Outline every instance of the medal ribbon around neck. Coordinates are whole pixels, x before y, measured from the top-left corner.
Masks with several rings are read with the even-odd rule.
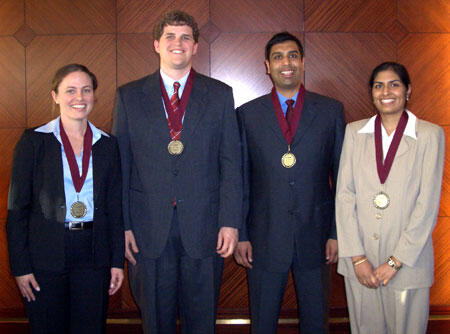
[[[172,129],[171,140],[178,140],[181,136],[182,125],[182,121],[191,93],[193,85],[195,75],[195,71],[191,68],[190,72],[188,76],[178,108],[180,111],[179,113],[175,113],[170,102],[170,100],[166,91],[162,77],[160,76],[160,86],[163,99],[166,110],[168,117],[168,124],[171,131]]]
[[[394,136],[387,153],[385,160],[383,164],[383,148],[382,144],[381,123],[381,118],[379,114],[375,117],[375,129],[374,133],[375,137],[375,146],[376,156],[377,170],[378,174],[381,184],[384,184],[388,176],[390,171],[396,154],[402,137],[408,121],[408,114],[404,110],[397,125]]]
[[[305,89],[303,85],[301,85],[298,93],[296,102],[294,108],[294,112],[292,116],[292,124],[289,125],[286,119],[282,110],[278,96],[275,87],[272,88],[271,96],[276,116],[284,137],[289,145],[291,144],[295,135],[296,131],[300,118],[303,108],[305,93]],[[292,132],[290,128],[294,130]]]
[[[78,193],[80,192],[84,184],[88,171],[89,164],[92,146],[93,133],[88,123],[87,126],[84,137],[83,144],[82,171],[82,176],[79,175],[79,170],[78,166],[73,149],[71,145],[68,137],[64,129],[61,119],[60,120],[60,134],[64,149],[65,153],[70,169],[73,184],[76,191]]]

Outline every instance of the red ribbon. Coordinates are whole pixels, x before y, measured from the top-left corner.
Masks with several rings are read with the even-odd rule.
[[[390,171],[396,154],[402,137],[408,121],[408,114],[404,111],[397,125],[393,139],[391,143],[384,162],[383,164],[383,148],[382,144],[381,123],[381,119],[379,113],[375,119],[375,146],[376,156],[377,170],[378,174],[381,184],[384,184],[388,176]]]
[[[277,93],[274,86],[271,93],[272,101],[275,111],[276,116],[284,137],[289,145],[291,144],[296,132],[297,127],[299,122],[303,107],[305,94],[305,89],[303,85],[301,85],[298,93],[296,102],[294,108],[291,124],[288,124],[281,107]]]
[[[81,191],[87,175],[92,147],[92,143],[93,133],[88,123],[87,126],[83,141],[82,173],[80,178],[79,171],[78,164],[77,164],[74,152],[64,128],[60,118],[60,133],[65,153],[70,169],[73,184],[76,191],[78,193]]]

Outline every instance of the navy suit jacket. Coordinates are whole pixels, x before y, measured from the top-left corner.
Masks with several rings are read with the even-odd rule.
[[[219,228],[226,226],[238,228],[241,226],[242,186],[240,139],[231,88],[223,83],[196,73],[191,94],[184,117],[181,139],[184,145],[184,150],[180,156],[173,156],[169,154],[167,147],[171,139],[162,100],[159,75],[158,71],[148,76],[120,87],[117,92],[114,111],[113,133],[117,136],[121,154],[123,177],[123,201],[125,229],[133,231],[141,256],[149,258],[158,258],[163,251],[169,234],[173,211],[173,202],[176,197],[180,232],[182,243],[189,256],[196,258],[203,258],[215,254]]]
[[[64,224],[66,213],[61,145],[52,133],[43,133],[28,129],[23,134],[15,148],[8,202],[8,213],[6,225],[11,272],[15,276],[32,273],[37,269],[51,271],[63,271],[65,262],[64,251]],[[103,135],[92,147],[94,194],[93,254],[95,267],[113,267],[122,268],[124,261],[124,240],[121,204],[121,183],[120,160],[117,143],[113,137],[107,137]]]
[[[290,148],[296,157],[296,164],[290,169],[281,166],[281,156],[287,152],[287,143],[283,135],[276,117],[270,94],[258,98],[238,108],[238,115],[243,145],[245,190],[244,195],[244,212],[246,224],[240,235],[240,241],[249,240],[253,248],[253,266],[263,268],[269,271],[281,272],[289,269],[295,251],[298,257],[300,266],[307,268],[314,268],[322,265],[325,260],[325,243],[330,238],[336,239],[336,230],[334,214],[334,184],[336,180],[345,126],[341,102],[310,92],[306,92],[303,109],[296,133]]]

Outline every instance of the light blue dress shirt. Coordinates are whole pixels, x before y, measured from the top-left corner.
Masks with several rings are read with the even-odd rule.
[[[57,140],[60,142],[61,146],[64,181],[64,186],[66,209],[66,215],[65,222],[74,221],[92,221],[94,217],[93,169],[92,164],[92,151],[89,163],[88,172],[83,186],[78,196],[74,187],[67,158],[66,157],[60,134],[60,117],[34,130],[37,132],[48,133],[53,133]],[[76,218],[71,215],[70,208],[73,203],[78,200],[82,202],[87,206],[87,212],[85,216],[81,218]],[[106,133],[97,128],[89,122],[88,123],[93,133],[92,146],[100,139],[102,134],[109,137]],[[75,155],[80,175],[82,174],[82,163],[83,149],[80,156]]]
[[[297,101],[298,91],[292,98],[288,98],[284,96],[277,91],[277,93],[279,100],[284,116],[286,116],[287,108],[287,106],[286,101],[290,99],[294,100],[294,106],[295,108],[296,99]]]

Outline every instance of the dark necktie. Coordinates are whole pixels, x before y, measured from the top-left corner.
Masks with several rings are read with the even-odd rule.
[[[286,99],[287,108],[286,115],[286,119],[288,123],[289,128],[292,134],[292,132],[291,126],[292,122],[294,109],[293,105],[294,106],[295,101],[291,99],[287,100]]]

